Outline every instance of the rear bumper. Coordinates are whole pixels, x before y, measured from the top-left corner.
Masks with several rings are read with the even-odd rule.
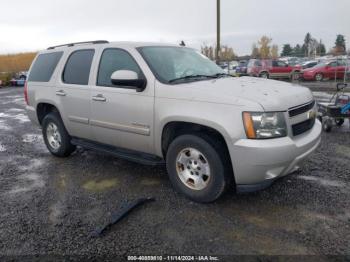
[[[40,126],[40,124],[38,120],[37,114],[35,108],[30,106],[26,106],[26,108],[25,108],[29,119],[34,123],[35,123],[35,124]]]
[[[288,137],[266,140],[252,140],[246,139],[238,140],[233,146],[232,151],[232,160],[236,184],[238,192],[251,192],[266,188],[270,185],[277,179],[286,175],[294,171],[299,163],[316,149],[320,143],[321,139],[321,123],[317,120],[313,128],[305,133],[292,139]]]

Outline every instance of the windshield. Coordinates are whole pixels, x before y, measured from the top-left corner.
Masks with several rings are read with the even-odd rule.
[[[213,76],[217,75],[226,74],[223,70],[213,62],[199,52],[193,49],[181,47],[163,47],[152,46],[146,47],[138,48],[144,58],[159,81],[166,83],[175,83],[175,80],[188,81],[198,81],[212,78]]]

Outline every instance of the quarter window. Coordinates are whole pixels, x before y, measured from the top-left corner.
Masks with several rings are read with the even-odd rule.
[[[55,69],[63,54],[63,52],[54,52],[52,53],[40,54],[35,61],[30,72],[29,76],[28,81],[39,82],[49,82]]]
[[[137,73],[140,78],[142,73],[138,65],[131,55],[127,52],[123,50],[119,49],[106,49],[103,53],[101,58],[98,75],[97,80],[97,86],[114,86],[111,81],[111,77],[114,72],[120,70],[129,70],[133,71]]]
[[[73,52],[68,59],[63,74],[63,82],[69,84],[83,85],[87,85],[88,84],[91,66],[94,54],[94,50],[80,50]]]

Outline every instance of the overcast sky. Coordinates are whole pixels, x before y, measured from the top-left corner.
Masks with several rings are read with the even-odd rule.
[[[187,45],[199,48],[202,43],[214,44],[216,31],[216,0],[29,0],[7,0],[1,2],[0,21],[0,53],[10,53],[22,51],[35,51],[49,46],[63,43],[88,40],[103,39],[111,41],[150,41],[176,43],[183,39]],[[285,43],[297,44],[302,42],[306,33],[310,32],[317,39],[322,39],[326,45],[327,50],[334,45],[335,38],[337,33],[344,34],[350,48],[350,0],[221,0],[222,10],[222,43],[232,46],[239,55],[250,54],[252,43],[257,41],[260,36],[265,34],[271,37],[274,43],[281,47]]]

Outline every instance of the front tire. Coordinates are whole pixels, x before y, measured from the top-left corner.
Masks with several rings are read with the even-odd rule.
[[[42,124],[42,130],[44,141],[50,153],[58,157],[68,157],[71,153],[75,151],[76,148],[77,147],[71,144],[71,138],[66,130],[59,114],[55,112],[51,112],[44,117]]]
[[[217,152],[220,150],[214,148],[214,145],[207,140],[209,140],[196,135],[181,135],[174,140],[170,145],[166,155],[167,168],[170,180],[175,189],[186,196],[188,198],[196,202],[206,203],[215,201],[217,199],[224,193],[226,188],[230,183],[229,175],[225,167],[225,158]]]

